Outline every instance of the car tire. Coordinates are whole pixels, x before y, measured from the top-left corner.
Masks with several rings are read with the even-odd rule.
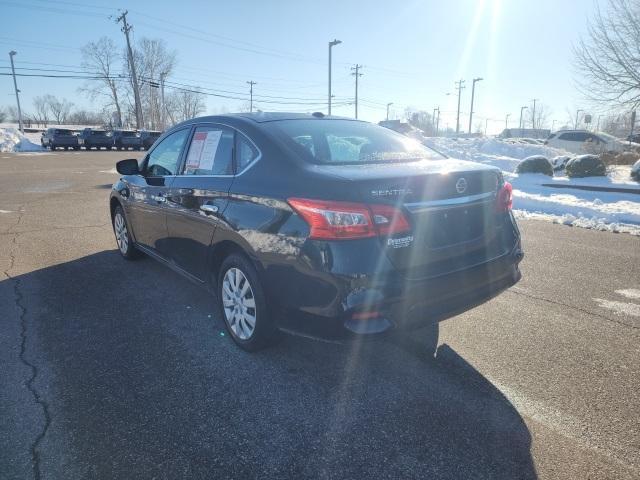
[[[141,256],[141,252],[135,248],[131,235],[129,231],[124,211],[121,206],[117,206],[114,212],[112,223],[118,249],[123,258],[127,260],[133,260],[138,258]]]
[[[80,150],[80,147],[78,146],[74,147],[73,146],[73,150]]]
[[[55,144],[50,144],[49,147],[51,151],[55,151],[56,149],[56,148]]]
[[[234,253],[228,256],[223,262],[219,272],[217,286],[217,295],[219,310],[227,330],[234,341],[239,347],[247,351],[253,352],[273,344],[277,340],[278,332],[272,322],[267,305],[265,295],[259,279],[257,271],[248,258],[242,255]]]

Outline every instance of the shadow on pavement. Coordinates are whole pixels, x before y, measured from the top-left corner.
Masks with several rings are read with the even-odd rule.
[[[115,251],[106,251],[17,277],[27,316],[27,357],[40,368],[35,386],[49,405],[52,422],[40,446],[42,478],[413,478],[467,478],[512,479],[537,478],[530,452],[530,433],[516,410],[491,383],[447,345],[440,345],[435,360],[421,353],[419,331],[410,343],[385,340],[337,345],[286,336],[276,347],[250,355],[233,346],[216,314],[210,295],[154,261],[124,262]]]

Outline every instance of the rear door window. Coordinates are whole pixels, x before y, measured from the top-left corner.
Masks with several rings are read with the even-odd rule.
[[[258,152],[254,146],[252,145],[250,141],[240,134],[236,134],[236,164],[236,173],[242,172],[246,168],[257,158]]]
[[[197,127],[191,140],[187,154],[183,175],[233,175],[233,155],[234,135],[233,130],[225,127],[212,125]]]

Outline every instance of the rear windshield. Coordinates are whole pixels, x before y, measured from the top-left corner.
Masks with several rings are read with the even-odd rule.
[[[427,148],[417,141],[382,127],[364,122],[327,119],[298,119],[268,122],[265,126],[281,137],[307,160],[314,163],[329,164],[359,164],[414,161],[426,159],[443,159],[441,155]]]
[[[56,129],[55,132],[55,134],[60,135],[73,135],[73,131],[72,130],[64,129]]]

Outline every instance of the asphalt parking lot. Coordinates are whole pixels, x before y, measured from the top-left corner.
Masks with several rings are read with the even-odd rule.
[[[426,356],[419,330],[412,338],[340,345],[287,336],[276,347],[252,355],[232,345],[207,293],[150,259],[126,263],[116,252],[108,211],[109,188],[116,178],[114,162],[128,155],[122,152],[61,152],[36,154],[0,154],[0,311],[0,479],[326,478],[627,479],[640,478],[640,237],[571,228],[539,221],[520,221],[526,255],[522,282],[489,303],[441,324],[437,357]]]

